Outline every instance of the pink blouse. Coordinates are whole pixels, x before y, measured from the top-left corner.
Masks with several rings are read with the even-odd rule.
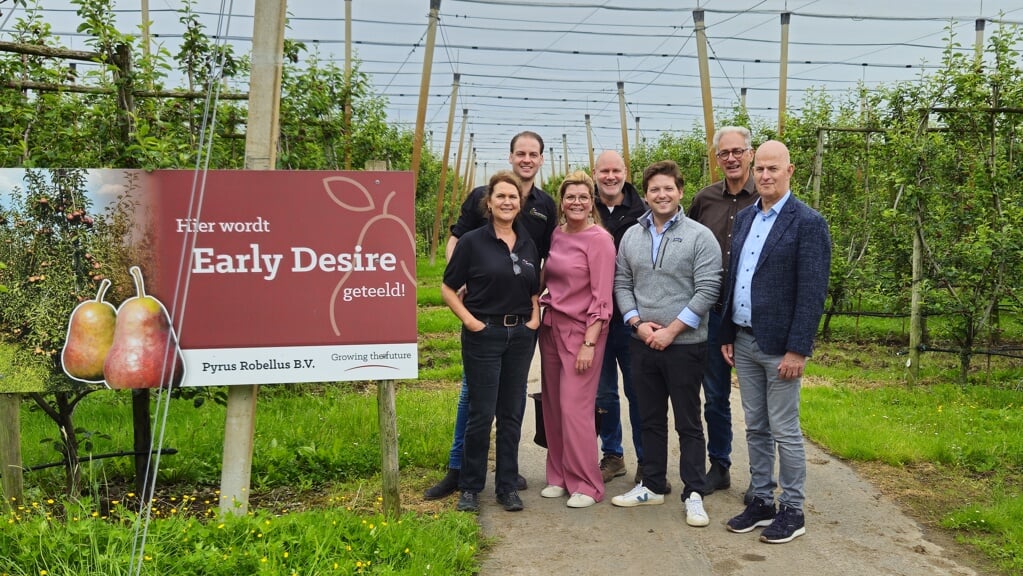
[[[584,231],[570,234],[563,231],[559,225],[552,234],[550,253],[543,267],[547,291],[540,297],[540,306],[547,306],[588,326],[599,320],[607,323],[612,313],[612,295],[616,253],[612,237],[602,226],[594,225]]]

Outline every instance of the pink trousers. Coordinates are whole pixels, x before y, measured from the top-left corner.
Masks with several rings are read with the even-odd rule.
[[[541,361],[542,404],[548,451],[546,462],[546,484],[564,487],[569,494],[583,493],[601,502],[604,494],[604,486],[599,466],[597,439],[594,422],[596,397],[608,330],[603,330],[597,339],[594,351],[594,361],[590,368],[580,375],[575,368],[576,357],[583,343],[586,326],[583,322],[548,309],[544,314],[539,333],[539,345]]]

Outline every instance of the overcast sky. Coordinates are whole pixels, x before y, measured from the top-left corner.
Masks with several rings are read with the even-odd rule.
[[[930,73],[939,64],[950,28],[966,50],[974,47],[976,18],[988,19],[986,37],[998,26],[997,21],[1023,22],[1023,3],[1019,0],[840,0],[562,0],[442,0],[426,118],[435,150],[442,151],[454,72],[461,75],[453,135],[452,156],[457,145],[463,109],[468,109],[468,132],[474,133],[481,173],[507,166],[508,139],[521,129],[538,131],[548,143],[547,164],[556,160],[563,171],[562,133],[566,136],[571,166],[588,164],[585,115],[591,114],[594,149],[622,148],[617,81],[624,82],[630,147],[634,144],[637,116],[641,138],[656,139],[665,131],[686,132],[703,122],[693,10],[705,10],[713,103],[720,115],[740,103],[742,87],[747,89],[746,104],[752,115],[776,123],[782,11],[791,11],[788,83],[790,110],[797,114],[802,96],[808,88],[826,89],[837,96],[862,82],[869,87]],[[411,126],[415,121],[430,0],[352,0],[354,51],[379,92],[389,98],[389,119]],[[344,0],[289,0],[290,38],[317,45],[321,58],[334,58],[344,66]],[[219,29],[236,38],[237,52],[248,52],[254,1],[196,0],[196,8],[211,35]],[[174,52],[181,32],[177,0],[149,0],[155,40]],[[78,21],[68,0],[45,0],[45,16],[67,47],[86,49],[83,38],[74,34]],[[116,3],[121,30],[138,32],[140,1],[122,0]],[[10,39],[11,20],[0,31],[0,38]],[[1,4],[3,24],[10,11],[9,1]]]

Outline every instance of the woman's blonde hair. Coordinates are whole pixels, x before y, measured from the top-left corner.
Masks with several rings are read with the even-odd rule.
[[[578,170],[566,177],[559,187],[558,199],[559,199],[557,211],[558,222],[561,223],[565,221],[563,210],[563,200],[565,191],[569,185],[586,185],[591,202],[590,216],[593,222],[597,224],[601,224],[601,219],[596,204],[595,184],[592,178],[584,171]]]

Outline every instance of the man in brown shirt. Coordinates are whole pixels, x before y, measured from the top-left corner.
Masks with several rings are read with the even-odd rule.
[[[688,216],[709,228],[714,234],[720,245],[722,257],[722,286],[727,285],[727,268],[730,257],[734,220],[737,212],[754,203],[758,197],[750,168],[753,158],[751,134],[746,127],[726,126],[717,130],[713,138],[718,165],[725,175],[724,179],[702,189],[695,197],[689,209]],[[730,487],[730,475],[732,435],[730,403],[731,369],[722,356],[717,336],[721,318],[721,308],[725,295],[723,290],[718,301],[709,314],[708,325],[708,355],[704,370],[703,387],[705,400],[704,415],[707,425],[707,451],[710,463],[707,479],[708,490],[722,490]]]

